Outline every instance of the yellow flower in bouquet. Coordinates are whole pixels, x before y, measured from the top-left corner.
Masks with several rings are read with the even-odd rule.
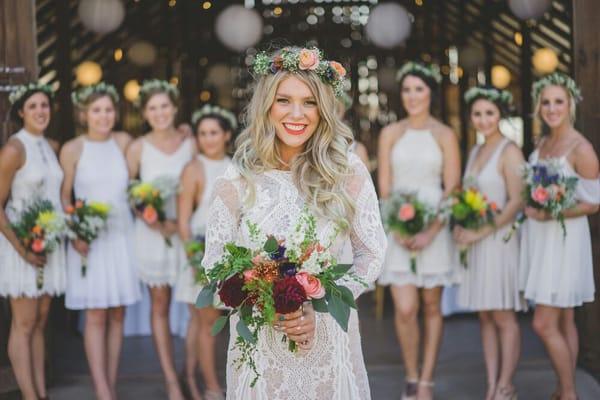
[[[99,214],[103,215],[107,215],[112,207],[109,204],[100,202],[95,202],[93,201],[88,203],[89,207],[94,211]]]
[[[131,195],[137,198],[145,198],[154,191],[154,188],[152,184],[148,182],[142,182],[133,186],[131,189]]]
[[[42,211],[44,212],[40,212],[36,221],[36,222],[41,228],[46,229],[53,226],[57,221],[58,215],[53,211]]]
[[[465,202],[474,210],[478,212],[487,208],[487,203],[483,196],[479,191],[468,189],[465,194]]]

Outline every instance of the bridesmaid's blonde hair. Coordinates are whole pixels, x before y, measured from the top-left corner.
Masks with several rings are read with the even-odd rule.
[[[245,128],[236,141],[237,149],[233,157],[233,161],[248,184],[249,189],[246,201],[251,204],[255,199],[255,176],[266,171],[279,168],[283,162],[277,146],[277,138],[274,125],[270,121],[269,113],[278,87],[282,81],[291,76],[297,77],[309,87],[316,100],[321,119],[314,133],[306,143],[305,148],[294,160],[290,166],[294,182],[304,196],[307,203],[315,213],[346,226],[354,212],[355,203],[345,190],[344,184],[351,171],[348,158],[349,144],[352,140],[352,133],[349,127],[342,122],[337,113],[337,101],[331,86],[323,82],[316,73],[305,71],[279,71],[278,73],[261,76],[257,82],[245,113]]]

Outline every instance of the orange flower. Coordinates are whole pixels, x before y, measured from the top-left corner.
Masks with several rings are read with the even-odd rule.
[[[75,207],[74,209],[73,205],[68,205],[65,210],[67,214],[73,214],[75,211]]]
[[[79,200],[78,199],[75,203],[75,208],[78,209],[83,207],[83,201]]]
[[[319,61],[319,54],[315,50],[301,49],[299,56],[299,70],[314,70],[318,67]]]
[[[491,210],[495,212],[499,209],[498,208],[497,203],[493,202],[491,202],[490,205]]]
[[[34,233],[36,235],[41,235],[43,231],[42,227],[38,225],[35,225],[32,229],[32,233]]]
[[[32,244],[31,247],[32,250],[36,253],[42,253],[44,249],[45,245],[44,241],[41,239],[35,239]]]
[[[156,210],[153,206],[149,205],[145,207],[145,208],[142,215],[145,222],[149,224],[151,224],[155,223],[158,219],[158,214]]]
[[[330,64],[331,67],[336,71],[340,78],[344,78],[346,75],[346,69],[339,63],[335,61],[331,61]]]

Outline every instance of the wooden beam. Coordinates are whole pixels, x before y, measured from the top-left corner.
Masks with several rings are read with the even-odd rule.
[[[524,134],[523,143],[523,151],[527,158],[533,150],[532,119],[533,104],[530,90],[533,78],[532,74],[531,59],[532,55],[531,48],[531,38],[530,29],[527,22],[522,22],[521,31],[523,42],[521,48],[521,66],[520,77],[522,90],[521,91],[521,114],[523,121],[523,130]]]
[[[600,13],[600,3],[596,0],[578,0],[573,2],[574,56],[575,78],[582,90],[583,100],[579,105],[577,126],[593,144],[596,150],[600,149],[600,113],[598,107],[600,100],[600,34],[597,17]],[[594,303],[587,303],[576,310],[576,320],[579,331],[580,347],[578,363],[590,372],[598,379],[600,379],[600,318],[600,244],[600,216],[597,214],[589,218],[592,237],[594,266],[594,278],[596,289],[596,295]]]
[[[75,129],[73,119],[73,109],[71,101],[72,84],[73,80],[71,53],[71,36],[70,29],[72,16],[69,2],[61,1],[55,1],[55,7],[56,17],[55,22],[56,36],[56,57],[55,62],[57,74],[57,79],[60,85],[56,98],[58,111],[54,115],[58,128],[58,140],[63,142],[72,137],[75,133]]]

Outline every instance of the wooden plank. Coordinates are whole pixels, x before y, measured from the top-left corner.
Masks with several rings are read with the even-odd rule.
[[[600,100],[600,31],[597,27],[598,23],[597,17],[600,13],[600,3],[596,0],[578,0],[573,2],[574,56],[574,66],[575,78],[582,90],[583,100],[579,106],[577,126],[594,145],[597,152],[600,148],[600,113],[598,107]],[[592,236],[594,264],[594,278],[596,289],[596,295],[594,303],[587,303],[576,310],[576,320],[579,332],[580,342],[580,347],[578,363],[590,372],[598,379],[600,378],[600,314],[600,215],[596,214],[589,219]]]

